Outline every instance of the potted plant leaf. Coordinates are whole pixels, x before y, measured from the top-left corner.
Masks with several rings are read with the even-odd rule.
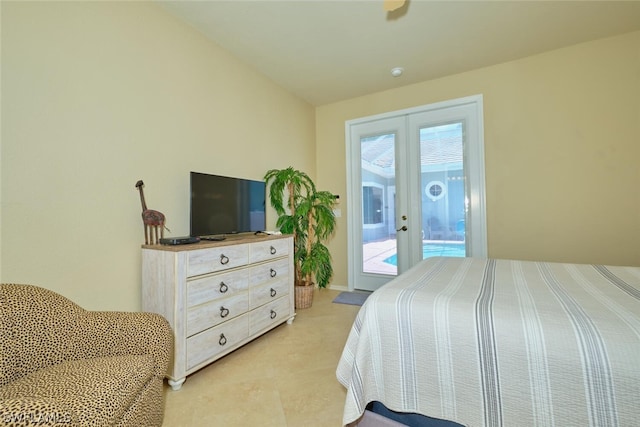
[[[318,191],[312,179],[304,172],[289,167],[285,169],[273,169],[268,171],[264,178],[269,186],[269,197],[271,205],[278,215],[276,225],[282,233],[292,234],[294,239],[295,293],[296,308],[309,308],[312,304],[314,287],[325,288],[333,275],[330,252],[324,243],[333,235],[336,225],[336,221],[333,209],[335,202],[335,196],[327,191]]]

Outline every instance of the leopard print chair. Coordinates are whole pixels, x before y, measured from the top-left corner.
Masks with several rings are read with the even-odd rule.
[[[138,312],[98,312],[85,310],[71,301],[51,291],[33,285],[1,284],[0,289],[0,426],[161,426],[163,418],[163,381],[172,354],[173,334],[168,322],[161,315]]]

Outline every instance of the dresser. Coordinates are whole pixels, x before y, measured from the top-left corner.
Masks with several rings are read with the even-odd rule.
[[[170,323],[174,332],[174,355],[168,376],[170,384],[174,390],[179,390],[188,375],[200,369],[286,321],[291,324],[295,316],[294,294],[293,238],[289,235],[277,235],[251,236],[232,236],[221,242],[201,242],[193,244],[172,246],[158,245],[142,245],[142,310],[162,314]]]

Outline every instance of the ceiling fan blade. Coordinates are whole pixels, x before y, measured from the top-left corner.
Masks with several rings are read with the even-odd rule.
[[[384,0],[383,5],[384,10],[388,12],[394,11],[394,10],[398,9],[404,5],[405,1],[406,0]]]

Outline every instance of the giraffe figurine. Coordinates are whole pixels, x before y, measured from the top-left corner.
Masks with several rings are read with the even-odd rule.
[[[139,180],[135,186],[139,191],[142,207],[142,217],[144,226],[145,238],[145,244],[159,244],[159,239],[164,237],[165,221],[165,216],[159,211],[148,209],[145,200],[143,189],[144,184],[142,180]]]

